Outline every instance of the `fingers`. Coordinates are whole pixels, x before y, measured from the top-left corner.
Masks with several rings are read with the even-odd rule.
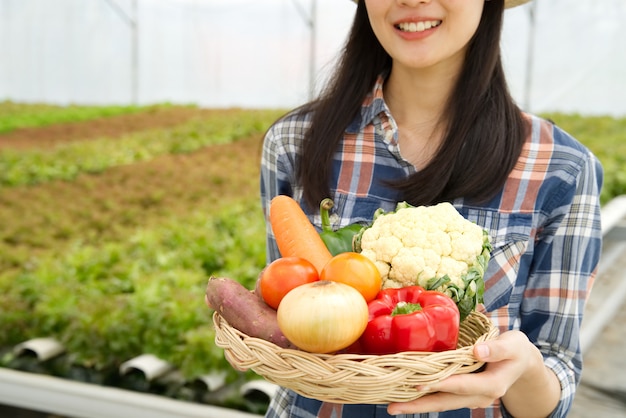
[[[436,392],[438,394],[445,394],[457,395],[461,397],[473,398],[475,404],[483,404],[477,400],[483,401],[487,398],[490,402],[502,396],[504,392],[500,388],[501,386],[497,380],[497,376],[488,372],[482,372],[480,373],[453,375],[439,382],[432,384],[427,387],[417,387],[418,391]]]
[[[424,386],[416,387],[417,391],[430,393],[410,402],[391,403],[387,409],[390,415],[415,413],[438,412],[464,408],[485,408],[504,396],[509,388],[527,368],[535,352],[542,365],[541,354],[522,332],[516,331],[509,331],[500,335],[497,339],[479,343],[474,346],[474,354],[478,360],[486,363],[486,367],[482,372],[456,375],[451,376],[439,382]]]
[[[494,399],[486,397],[474,396],[470,397],[447,393],[440,392],[438,393],[429,394],[410,402],[392,403],[388,405],[387,411],[390,415],[407,414],[413,414],[435,412],[440,412],[465,408],[475,409],[478,408],[484,408],[492,404]]]
[[[416,391],[431,392],[411,402],[390,404],[388,408],[389,414],[438,412],[462,408],[485,408],[503,396],[525,367],[528,353],[537,350],[523,333],[515,331],[504,333],[497,339],[477,344],[474,348],[474,354],[478,360],[487,363],[486,369],[479,373],[453,375],[439,382],[422,387],[417,387]]]
[[[426,386],[420,386],[416,388],[418,392],[431,392],[411,402],[395,403],[389,404],[388,413],[392,415],[417,413],[440,412],[464,408],[474,409],[487,407],[503,396],[506,391],[505,386],[500,385],[490,377],[484,376],[485,372],[475,374],[453,375],[439,382]]]
[[[479,361],[488,362],[496,362],[508,360],[516,358],[524,354],[524,347],[528,346],[530,343],[526,335],[518,331],[510,331],[502,334],[499,338],[492,340],[476,344],[474,348],[474,355]]]

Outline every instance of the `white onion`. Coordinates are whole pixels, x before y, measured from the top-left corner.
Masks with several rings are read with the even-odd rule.
[[[368,321],[368,309],[366,301],[358,291],[349,285],[332,281],[318,281],[299,286],[290,291],[283,299],[280,304],[277,313],[279,327],[289,341],[302,350],[315,353],[331,353],[345,348],[356,342],[366,328]]]

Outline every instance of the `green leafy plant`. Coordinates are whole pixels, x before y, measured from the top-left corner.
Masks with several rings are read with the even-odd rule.
[[[210,217],[201,213],[195,213],[185,219],[171,220],[160,227],[138,232],[126,242],[103,243],[99,246],[75,246],[62,258],[42,259],[36,269],[15,276],[5,275],[0,283],[3,306],[10,309],[11,315],[0,315],[0,329],[13,331],[1,345],[11,344],[41,335],[52,336],[64,343],[77,365],[99,369],[118,366],[121,362],[148,351],[179,366],[190,377],[217,369],[227,370],[222,351],[212,347],[213,334],[209,310],[204,303],[204,288],[210,274],[236,277],[252,289],[264,262],[264,223],[259,207],[244,202]],[[222,259],[207,271],[206,252],[223,254]],[[207,337],[203,347],[198,347],[198,334]],[[188,341],[195,342],[196,346],[187,346]]]
[[[550,113],[543,115],[552,120],[560,127],[574,136],[589,148],[597,157],[604,167],[604,182],[601,199],[604,204],[616,196],[626,193],[626,117],[620,118],[608,116],[586,116],[574,114]]]
[[[111,167],[135,163],[152,159],[160,155],[192,152],[204,146],[226,143],[254,134],[261,133],[278,114],[274,111],[248,111],[246,112],[217,112],[210,118],[203,120],[195,120],[170,130],[154,130],[126,135],[114,140],[107,137],[85,141],[69,142],[50,149],[37,149],[23,150],[7,149],[0,152],[0,186],[10,186],[31,185],[53,180],[71,180],[81,173],[99,173]]]
[[[78,122],[97,118],[114,116],[118,115],[151,111],[158,108],[171,107],[167,104],[162,104],[150,106],[81,106],[77,105],[61,106],[45,104],[29,104],[17,103],[10,101],[0,102],[0,133],[7,132],[20,128],[48,126],[57,123]]]

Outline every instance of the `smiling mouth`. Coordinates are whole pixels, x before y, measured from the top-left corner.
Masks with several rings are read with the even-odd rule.
[[[407,22],[405,22],[395,25],[396,28],[404,32],[422,32],[429,29],[439,26],[442,22],[441,20],[433,20],[431,21]]]

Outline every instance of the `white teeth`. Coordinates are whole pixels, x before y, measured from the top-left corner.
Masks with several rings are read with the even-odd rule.
[[[431,21],[407,22],[401,23],[396,26],[401,30],[407,32],[422,32],[428,29],[439,26],[442,22],[439,20],[433,20]]]

